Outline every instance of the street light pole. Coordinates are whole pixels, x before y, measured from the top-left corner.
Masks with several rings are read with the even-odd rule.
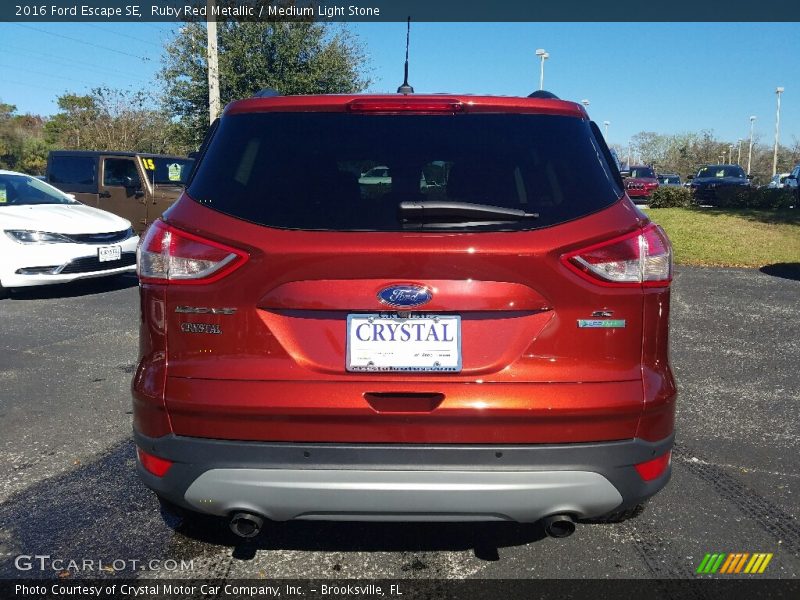
[[[537,49],[535,54],[540,57],[540,85],[539,89],[542,90],[544,89],[544,64],[545,60],[549,58],[549,54],[546,50],[542,49]]]
[[[742,140],[741,139],[737,139],[737,165],[741,165],[741,144]]]
[[[748,165],[747,174],[749,175],[751,172],[752,153],[753,145],[753,141],[754,123],[757,117],[753,115],[754,116],[750,116],[750,136],[748,156]]]
[[[587,99],[583,99],[581,102],[585,109],[588,109],[589,104],[590,106],[590,101]]]
[[[608,137],[608,131],[610,123],[611,122],[607,120],[605,121],[604,122],[604,126],[605,130],[604,135],[607,141]]]
[[[781,95],[784,91],[784,87],[777,87],[776,90],[777,101],[776,118],[775,141],[774,145],[773,166],[773,170],[772,174],[773,176],[777,174],[777,158],[779,142],[780,107],[781,105]]]

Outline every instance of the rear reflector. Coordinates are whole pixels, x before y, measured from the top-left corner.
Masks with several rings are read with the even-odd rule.
[[[672,251],[670,243],[664,231],[657,225],[651,223],[641,230],[564,255],[562,259],[565,265],[586,279],[601,285],[620,287],[666,287],[672,279]]]
[[[671,451],[669,451],[664,454],[654,459],[635,465],[635,468],[641,478],[645,481],[651,481],[656,479],[662,475],[670,464],[671,460]]]
[[[387,113],[406,112],[429,113],[456,113],[463,112],[464,106],[460,101],[446,98],[440,99],[419,99],[403,97],[396,98],[368,100],[354,100],[347,105],[350,112],[372,112]]]
[[[144,469],[150,473],[158,477],[163,477],[172,465],[174,462],[150,454],[137,447],[137,456]]]
[[[137,272],[142,282],[148,282],[178,284],[201,284],[210,283],[223,277],[242,265],[248,258],[246,253],[228,246],[214,242],[175,228],[158,219],[149,227],[137,250]]]

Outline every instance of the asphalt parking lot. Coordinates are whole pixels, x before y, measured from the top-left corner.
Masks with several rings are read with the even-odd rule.
[[[126,577],[471,578],[593,577],[690,578],[706,552],[774,552],[766,577],[788,578],[800,577],[800,432],[798,428],[800,393],[800,281],[742,269],[679,268],[673,290],[672,356],[680,394],[672,483],[636,518],[619,525],[580,524],[574,536],[566,539],[546,539],[538,525],[381,524],[300,522],[273,525],[257,540],[243,544],[228,533],[226,524],[211,519],[192,526],[159,512],[157,500],[136,479],[130,431],[129,384],[137,353],[138,293],[133,276],[18,294],[0,301],[0,577],[56,577],[56,572],[19,571],[14,565],[16,555],[45,554],[66,559],[191,561],[191,572],[119,570]]]

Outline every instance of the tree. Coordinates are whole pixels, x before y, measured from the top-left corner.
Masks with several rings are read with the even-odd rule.
[[[185,151],[172,142],[174,125],[166,114],[155,108],[150,97],[145,92],[102,88],[96,88],[86,95],[64,94],[58,98],[59,112],[45,124],[46,140],[58,148],[147,152],[161,153]]]
[[[49,148],[43,137],[43,130],[44,120],[41,116],[28,114],[22,115],[16,114],[16,106],[0,102],[0,168],[10,169],[35,174],[44,173],[47,155]]]
[[[251,22],[219,21],[218,26],[220,92],[223,105],[237,99],[249,97],[261,89],[272,88],[283,94],[353,93],[364,90],[369,83],[364,70],[365,59],[362,45],[345,27],[315,22]],[[160,76],[164,84],[164,104],[168,111],[178,119],[178,132],[181,142],[196,147],[201,142],[209,123],[206,47],[206,29],[203,23],[194,22],[183,25],[174,40],[167,44],[163,67]]]

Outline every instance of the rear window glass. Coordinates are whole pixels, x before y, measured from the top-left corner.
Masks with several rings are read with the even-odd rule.
[[[586,121],[570,117],[534,115],[364,115],[340,113],[251,113],[224,117],[190,186],[189,195],[203,205],[242,219],[267,226],[298,229],[396,231],[440,226],[405,220],[398,210],[400,202],[432,201],[474,203],[537,213],[540,218],[477,223],[465,217],[462,223],[448,223],[448,228],[504,230],[530,229],[556,224],[594,212],[615,202],[622,193]]]
[[[95,182],[96,162],[96,158],[92,157],[66,156],[52,156],[50,162],[48,176],[50,183],[73,185],[91,185]]]

